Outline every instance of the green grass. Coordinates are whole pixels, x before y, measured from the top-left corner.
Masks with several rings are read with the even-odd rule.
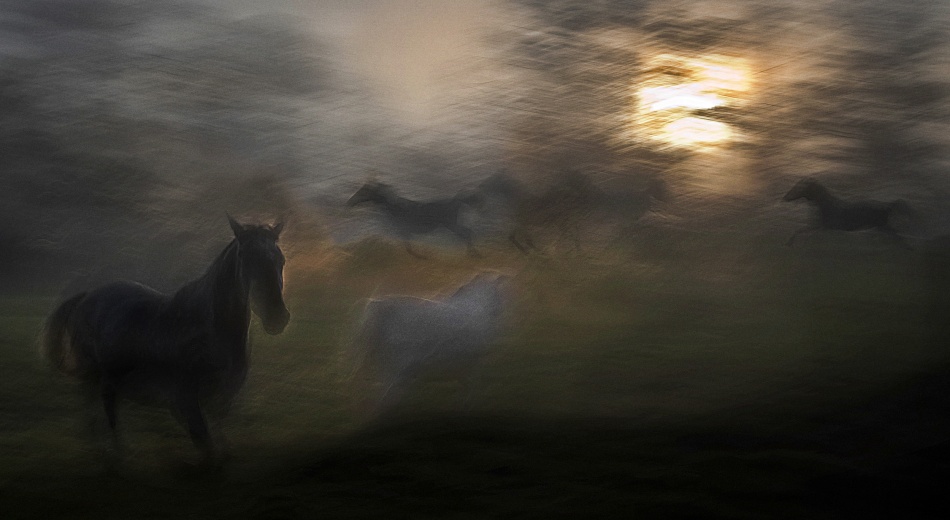
[[[396,245],[371,240],[324,256],[289,258],[286,298],[294,318],[284,334],[272,338],[253,325],[251,373],[240,404],[225,427],[235,457],[223,477],[193,479],[177,476],[175,466],[195,456],[186,435],[164,411],[126,405],[121,409],[122,437],[128,451],[118,476],[106,473],[83,428],[83,407],[70,380],[49,372],[36,354],[36,336],[56,300],[49,295],[8,296],[0,302],[0,502],[21,517],[60,517],[391,516],[480,518],[490,514],[545,517],[635,511],[649,517],[834,516],[834,503],[822,500],[821,485],[847,491],[845,474],[870,479],[869,486],[894,486],[890,469],[907,454],[938,445],[946,422],[927,413],[942,406],[926,388],[944,385],[923,377],[950,361],[948,353],[932,344],[925,322],[928,280],[921,274],[921,252],[898,250],[878,241],[829,235],[789,250],[772,237],[723,232],[716,234],[671,234],[664,239],[635,239],[606,251],[524,256],[511,251],[486,249],[481,259],[433,250],[428,261],[412,258]],[[354,409],[361,389],[346,382],[340,353],[364,297],[389,293],[430,294],[461,282],[481,267],[514,272],[517,288],[506,336],[486,360],[482,388],[470,413],[458,414],[459,385],[435,378],[421,380],[388,421],[369,423]],[[844,492],[845,504],[860,509],[864,495]],[[902,398],[924,407],[909,419]],[[862,428],[881,431],[868,437]]]

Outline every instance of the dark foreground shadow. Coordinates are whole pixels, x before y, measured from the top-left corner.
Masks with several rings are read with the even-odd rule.
[[[491,517],[556,518],[626,517],[646,518],[943,518],[943,498],[950,470],[950,369],[941,369],[884,387],[878,394],[849,402],[831,399],[824,404],[782,408],[763,405],[731,410],[703,419],[653,424],[617,419],[545,419],[429,416],[379,423],[332,445],[296,445],[283,451],[268,470],[251,476],[202,479],[173,479],[158,485],[115,476],[37,475],[1,485],[0,496],[7,518],[132,518],[487,518]]]

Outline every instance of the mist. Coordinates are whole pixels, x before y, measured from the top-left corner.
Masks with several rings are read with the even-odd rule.
[[[63,473],[56,489],[78,504],[91,485],[77,483],[99,460],[82,432],[74,388],[35,359],[36,340],[59,301],[115,280],[130,280],[169,294],[203,274],[238,233],[227,222],[283,227],[278,244],[287,261],[281,281],[291,319],[283,335],[267,336],[252,316],[250,376],[229,431],[237,461],[230,477],[258,507],[283,489],[303,511],[326,499],[340,516],[392,512],[518,513],[532,500],[490,479],[547,487],[539,510],[557,516],[551,498],[562,492],[579,513],[583,501],[622,501],[629,486],[648,489],[631,503],[662,511],[662,482],[671,482],[675,513],[703,516],[769,516],[789,502],[802,514],[875,511],[871,498],[845,484],[854,475],[925,501],[935,466],[947,463],[945,394],[950,228],[950,3],[936,1],[576,0],[279,0],[271,1],[0,0],[0,318],[6,400],[0,408],[0,438],[18,448],[0,482]],[[486,269],[514,279],[505,332],[485,361],[486,387],[462,413],[449,397],[463,391],[434,377],[409,390],[389,420],[364,421],[350,405],[358,391],[341,382],[343,347],[352,338],[366,299],[396,294],[438,301]],[[163,482],[187,503],[208,504],[163,470],[162,451],[187,459],[191,445],[177,425],[134,407],[122,440],[138,445],[124,471],[142,482]],[[817,225],[818,206],[782,197],[807,176],[843,200],[905,204],[883,232]],[[378,181],[411,201],[466,200],[450,225],[412,234],[381,204],[346,205],[361,186]],[[766,498],[753,507],[734,489],[717,491],[703,460]],[[415,508],[408,492],[384,477],[420,483],[432,508]],[[484,186],[500,176],[520,186],[521,199],[489,194]],[[593,491],[564,467],[599,475],[608,489]],[[433,491],[426,472],[445,472],[458,489]],[[303,488],[326,481],[340,485],[311,502]],[[381,494],[358,508],[353,493],[362,485]],[[819,489],[826,485],[846,496],[840,510]],[[124,502],[102,516],[132,514],[137,505]],[[434,463],[426,455],[429,444],[452,463]],[[504,496],[498,503],[471,497],[493,490]],[[724,452],[738,457],[740,470],[715,457]],[[264,484],[255,474],[274,476],[285,484]],[[449,495],[471,506],[452,510]],[[773,478],[776,490],[751,484]],[[564,452],[550,431],[563,432]]]
[[[400,184],[406,194],[435,197],[469,186],[504,167],[542,186],[568,163],[607,185],[633,183],[661,171],[682,198],[676,209],[701,220],[706,212],[752,211],[766,222],[789,214],[769,205],[784,187],[803,175],[822,175],[842,189],[872,196],[915,198],[934,224],[922,234],[940,234],[946,218],[938,204],[945,188],[947,44],[942,24],[947,12],[939,3],[892,7],[879,2],[760,5],[753,2],[691,2],[658,6],[648,2],[610,2],[594,7],[494,2],[276,2],[264,7],[253,3],[173,2],[160,6],[104,1],[9,3],[4,9],[4,181],[3,239],[8,273],[55,258],[92,270],[138,264],[138,275],[158,276],[145,257],[157,258],[143,235],[159,249],[193,243],[180,232],[202,237],[219,228],[223,212],[259,211],[275,216],[295,205],[311,215],[373,174]],[[660,146],[636,136],[630,118],[637,79],[651,54],[697,51],[738,55],[749,62],[753,85],[743,106],[719,115],[740,134],[734,143],[706,153]],[[126,250],[124,259],[91,258],[87,251]],[[251,193],[267,178],[267,194]]]

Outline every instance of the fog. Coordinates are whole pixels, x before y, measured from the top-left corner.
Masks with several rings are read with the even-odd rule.
[[[242,513],[267,509],[285,499],[300,511],[386,515],[450,510],[519,514],[531,502],[547,518],[630,500],[666,517],[766,516],[788,505],[788,516],[811,517],[843,496],[849,512],[879,513],[872,501],[881,489],[919,498],[936,487],[935,467],[946,469],[950,260],[950,3],[936,0],[661,0],[272,0],[0,0],[0,342],[3,346],[0,444],[13,446],[0,466],[0,494],[46,516],[98,507],[104,518],[178,513],[167,492],[215,517],[224,514],[208,493]],[[227,216],[248,224],[285,224],[278,243],[287,259],[281,286],[289,314],[269,337],[252,317],[250,373],[229,428],[235,461],[225,485],[166,479],[163,463],[193,456],[187,433],[162,412],[122,411],[119,431],[131,449],[121,479],[87,478],[101,460],[80,429],[75,385],[36,360],[35,343],[48,315],[64,298],[114,279],[134,280],[168,293],[202,273],[236,235]],[[436,302],[485,269],[513,279],[505,331],[487,356],[485,384],[467,411],[454,408],[455,385],[423,380],[385,421],[364,421],[350,405],[360,392],[343,379],[340,359],[367,297],[401,293]],[[873,200],[909,209],[877,231],[813,230],[788,240],[816,217],[815,205],[782,198],[804,177],[812,177],[846,201]],[[362,184],[376,180],[412,200],[466,200],[456,223],[403,240],[398,220],[372,204],[346,205]],[[524,188],[520,198],[484,197],[486,183],[502,177]],[[64,497],[36,506],[36,496]]]
[[[943,232],[947,131],[947,7],[939,2],[895,5],[887,2],[617,2],[585,3],[388,1],[340,2],[163,2],[74,1],[6,2],[2,10],[3,125],[3,270],[18,280],[47,274],[42,265],[64,263],[85,272],[105,269],[125,276],[158,277],[151,264],[169,244],[190,248],[221,229],[222,213],[317,215],[373,174],[389,181],[409,196],[432,197],[453,193],[504,168],[541,186],[567,164],[606,185],[635,184],[649,175],[664,175],[679,198],[675,210],[688,219],[706,219],[705,212],[750,211],[766,225],[796,213],[770,204],[798,177],[817,174],[839,189],[864,196],[910,198],[928,217],[920,236]],[[741,104],[714,115],[736,132],[730,142],[706,150],[664,146],[636,134],[635,89],[652,57],[666,53],[734,56],[747,62],[751,83]]]

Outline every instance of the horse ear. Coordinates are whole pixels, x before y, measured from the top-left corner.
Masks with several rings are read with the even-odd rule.
[[[244,231],[244,227],[235,220],[228,214],[227,217],[230,225],[233,232],[236,237]]]
[[[285,224],[281,221],[279,222],[273,226],[271,230],[275,236],[275,238],[279,237],[280,234]]]

